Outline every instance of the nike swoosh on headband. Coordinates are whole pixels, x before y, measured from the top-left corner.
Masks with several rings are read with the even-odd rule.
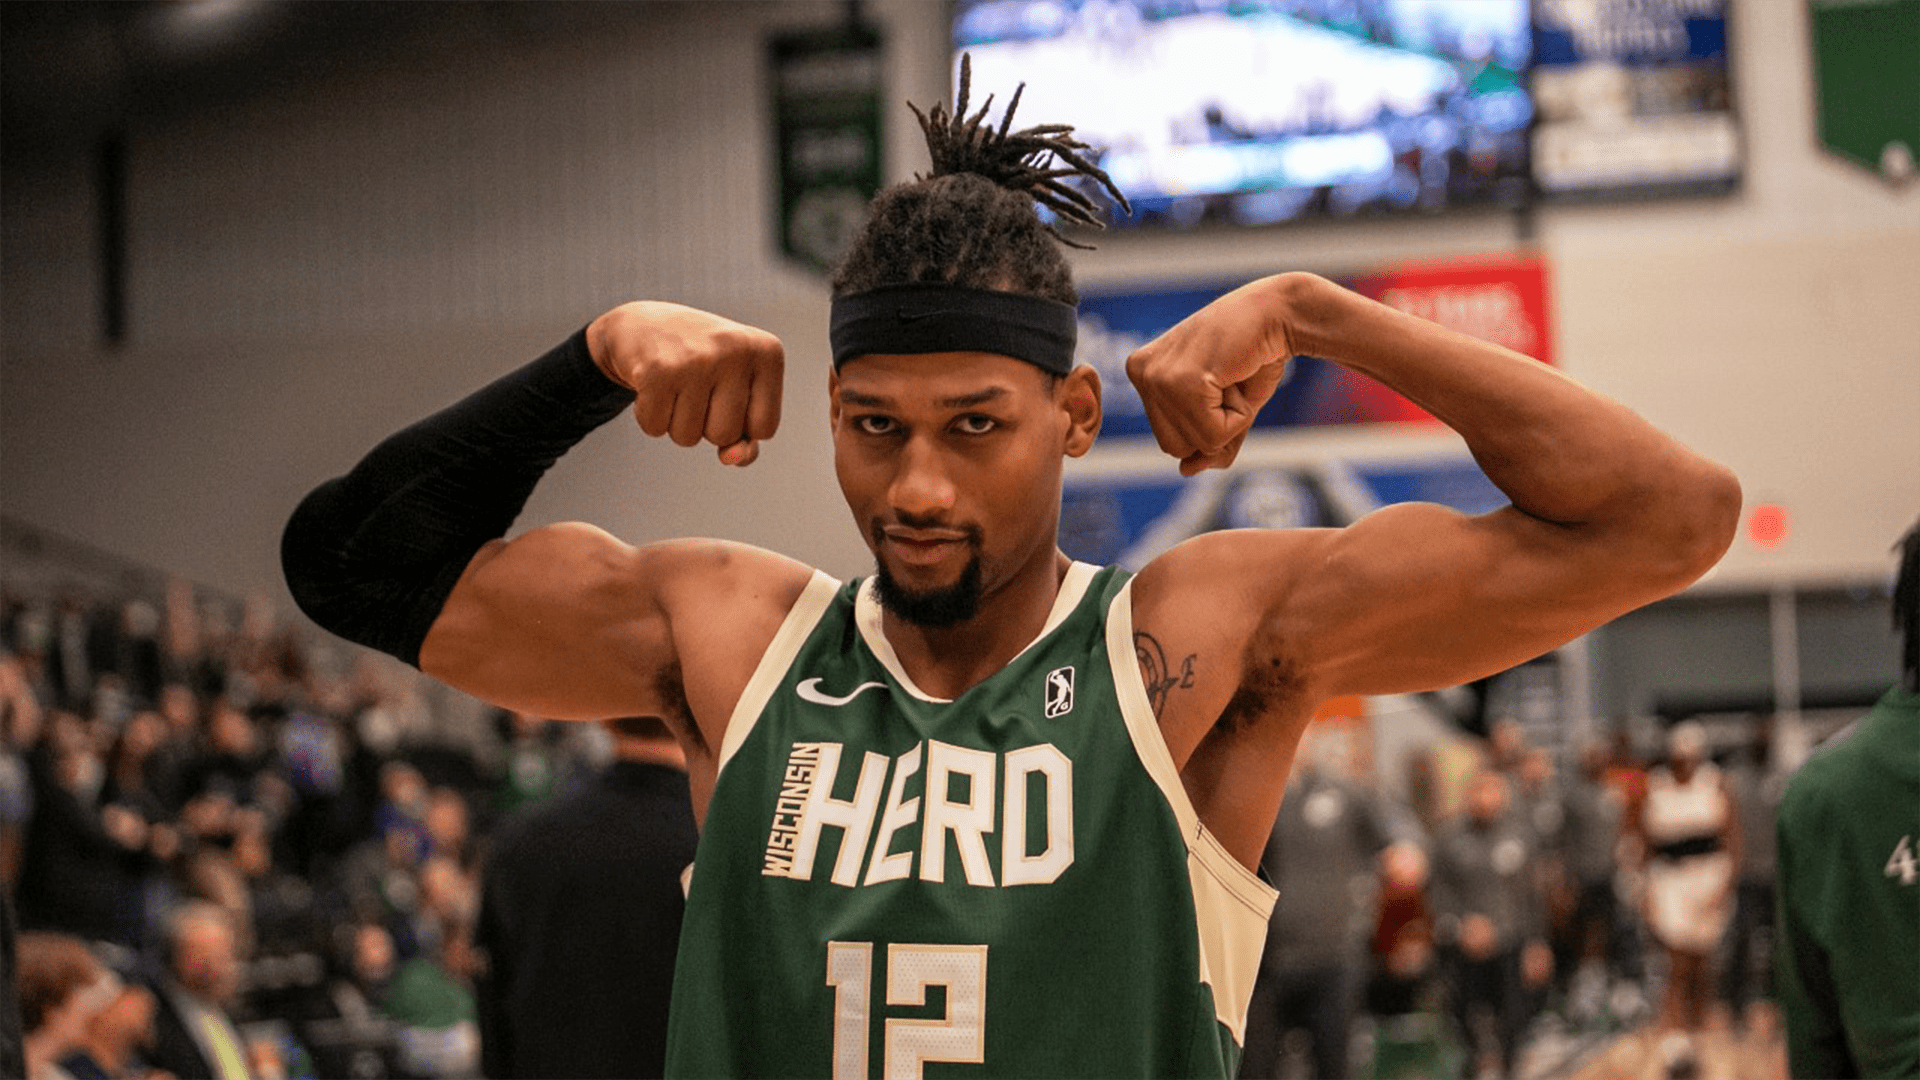
[[[904,309],[896,309],[897,320],[902,323],[914,323],[928,318],[959,313],[947,309],[937,309],[918,311],[911,311]]]
[[[823,680],[819,678],[812,678],[799,683],[795,688],[796,695],[805,701],[816,704],[831,706],[842,706],[849,703],[866,690],[876,688],[885,689],[885,683],[871,681],[860,684],[843,696],[834,696],[821,691],[818,686]]]

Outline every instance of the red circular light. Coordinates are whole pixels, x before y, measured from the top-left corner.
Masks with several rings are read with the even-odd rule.
[[[1788,514],[1784,507],[1778,504],[1767,503],[1754,506],[1747,519],[1747,534],[1750,541],[1756,548],[1769,549],[1779,547],[1786,539],[1789,529]]]

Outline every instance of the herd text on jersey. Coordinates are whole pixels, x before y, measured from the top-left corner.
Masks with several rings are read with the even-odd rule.
[[[984,886],[1051,883],[1073,861],[1072,762],[1051,743],[1023,747],[1001,755],[929,739],[895,758],[867,751],[850,800],[832,797],[843,748],[838,742],[793,743],[767,843],[763,874],[811,880],[824,828],[841,830],[839,849],[829,880],[838,885],[872,884],[908,877],[919,852],[918,878],[932,882],[945,881],[947,837],[954,839],[967,884]],[[988,835],[999,835],[1001,879],[996,881],[988,855]],[[927,772],[921,794],[907,795],[920,769],[924,751]],[[1036,823],[1046,839],[1038,852],[1028,849],[1028,837]],[[918,838],[918,846],[896,850],[895,838],[902,833]],[[955,778],[964,779],[965,797],[953,797]],[[883,804],[881,794],[889,772],[893,779]],[[859,870],[871,836],[864,880]]]

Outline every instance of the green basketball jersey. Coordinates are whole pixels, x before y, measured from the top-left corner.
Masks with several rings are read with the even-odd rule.
[[[676,971],[667,1067],[669,1075],[731,1077],[1233,1076],[1273,892],[1227,854],[1196,820],[1150,708],[1132,643],[1129,579],[1123,571],[1074,564],[1041,636],[1005,668],[952,701],[931,697],[911,683],[884,636],[871,581],[842,586],[816,573],[751,680],[729,725],[695,863]]]

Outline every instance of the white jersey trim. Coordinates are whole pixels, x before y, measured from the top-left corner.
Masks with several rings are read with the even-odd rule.
[[[765,710],[766,705],[791,666],[800,649],[830,605],[840,586],[839,581],[816,569],[774,637],[742,692],[731,715],[724,735],[716,768],[716,778],[744,742]]]
[[[1161,791],[1174,814],[1187,845],[1187,865],[1196,914],[1196,929],[1200,946],[1199,980],[1212,989],[1216,1018],[1245,1047],[1246,1019],[1277,892],[1227,852],[1200,820],[1186,792],[1151,707],[1133,643],[1130,579],[1113,598],[1106,619],[1107,650],[1120,710],[1141,763]]]
[[[860,633],[874,655],[907,693],[922,701],[941,704],[950,703],[952,699],[935,696],[920,689],[905,670],[884,631],[876,580],[869,578],[862,582],[855,601],[855,620]],[[1076,561],[1069,566],[1043,628],[1016,656],[1024,654],[1045,638],[1070,616],[1084,596],[1099,568],[1090,564]]]

